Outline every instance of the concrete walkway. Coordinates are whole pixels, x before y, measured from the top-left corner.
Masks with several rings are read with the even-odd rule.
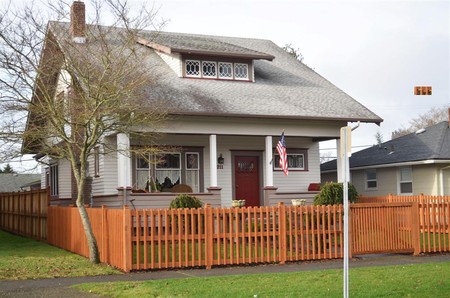
[[[343,266],[343,260],[327,260],[325,261],[310,261],[290,263],[283,265],[274,264],[262,265],[231,267],[214,268],[210,270],[202,269],[170,270],[128,273],[128,274],[98,276],[90,277],[80,277],[14,281],[0,281],[0,297],[44,297],[48,298],[59,297],[98,297],[97,295],[86,293],[82,293],[69,287],[76,284],[91,282],[137,281],[148,280],[181,278],[249,274],[291,272],[334,269],[341,269]],[[354,257],[350,262],[350,268],[378,266],[433,263],[434,262],[450,262],[450,254],[438,254],[417,256],[396,254],[384,254],[382,255],[369,255]]]

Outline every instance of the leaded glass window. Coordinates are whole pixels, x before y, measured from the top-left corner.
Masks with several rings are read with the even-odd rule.
[[[219,78],[233,78],[233,68],[232,63],[226,62],[219,62]]]
[[[186,64],[185,62],[186,68],[186,76],[191,77],[200,77],[200,61],[194,60],[186,60]]]
[[[217,77],[216,62],[207,61],[203,61],[202,64],[202,73],[203,77]]]
[[[248,66],[247,64],[239,63],[235,63],[234,65],[235,77],[236,79],[240,79],[243,80],[248,79]]]

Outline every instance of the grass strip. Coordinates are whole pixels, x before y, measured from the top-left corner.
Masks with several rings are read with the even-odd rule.
[[[121,272],[107,265],[97,265],[90,263],[88,259],[61,249],[54,247],[44,243],[13,235],[0,230],[0,280],[9,280],[30,279],[63,277],[88,276],[110,274],[117,274]]]
[[[73,286],[80,290],[110,297],[259,297],[342,297],[342,270],[324,270],[322,271],[245,275],[158,280],[152,280],[141,282],[123,282],[82,284]],[[355,297],[448,297],[450,290],[450,262],[438,263],[394,266],[355,268],[350,269],[350,296]]]

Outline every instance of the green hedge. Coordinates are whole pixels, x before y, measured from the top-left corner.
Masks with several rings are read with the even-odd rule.
[[[343,204],[343,183],[328,182],[321,186],[320,192],[314,199],[314,205],[328,205]],[[355,187],[350,182],[348,188],[348,193],[349,201],[352,203],[356,202],[358,197],[358,193]]]

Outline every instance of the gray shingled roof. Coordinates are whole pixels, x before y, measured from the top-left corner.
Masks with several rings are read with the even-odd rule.
[[[33,182],[40,183],[41,175],[39,174],[11,174],[1,173],[0,176],[0,192],[15,192],[20,191],[22,187],[28,186]]]
[[[207,115],[304,119],[336,120],[345,121],[358,121],[380,123],[382,119],[308,67],[294,58],[289,54],[269,40],[173,33],[157,33],[165,38],[159,42],[172,46],[189,48],[202,47],[216,51],[241,51],[247,54],[262,53],[276,57],[272,61],[262,60],[254,60],[255,82],[248,82],[200,79],[180,78],[175,73],[154,50],[143,45],[141,50],[147,53],[147,60],[142,62],[143,67],[147,67],[151,73],[158,77],[158,84],[148,88],[149,107],[155,101],[163,100],[172,114]],[[56,35],[69,34],[69,24],[53,22],[49,28],[57,33]],[[153,33],[147,32],[141,35],[145,38]],[[111,34],[112,38],[120,34]]]
[[[411,162],[427,160],[450,160],[450,133],[449,122],[444,121],[427,128],[421,133],[413,133],[382,143],[379,147],[378,145],[353,153],[350,159],[350,168],[388,164],[393,164],[407,162]],[[325,163],[321,164],[321,171],[331,171],[336,170],[336,159]]]
[[[275,57],[271,55],[226,42],[212,38],[208,36],[192,35],[188,35],[180,33],[156,32],[142,32],[141,37],[153,43],[167,47],[173,52],[195,54],[202,54],[218,56],[224,56],[245,57],[259,59],[266,59],[271,60]]]

